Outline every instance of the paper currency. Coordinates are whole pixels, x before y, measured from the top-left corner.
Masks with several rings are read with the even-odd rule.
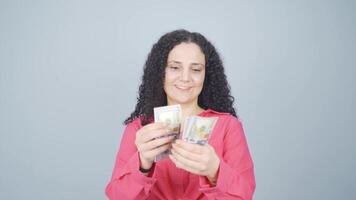
[[[179,105],[173,105],[171,106],[158,107],[154,108],[154,121],[157,122],[161,122],[165,123],[168,127],[170,131],[170,133],[162,137],[166,137],[172,135],[174,135],[177,139],[179,136],[181,120],[181,106]],[[155,162],[156,162],[168,156],[170,152],[170,150],[166,150],[166,151],[160,154],[155,157]]]
[[[181,138],[186,141],[192,143],[203,145],[207,143],[217,121],[218,117],[208,117],[193,116],[187,117],[184,121],[184,130],[182,130],[182,134]],[[159,107],[154,108],[154,122],[162,122],[166,124],[171,131],[166,135],[161,137],[166,137],[174,135],[176,139],[180,137],[181,126],[182,114],[180,105],[175,105],[171,106],[167,106]],[[164,152],[156,156],[154,161],[156,162],[165,158],[170,154],[170,148]]]
[[[207,143],[210,136],[216,123],[218,118],[216,117],[207,117],[191,116],[193,117],[189,117],[185,120],[184,129],[184,130],[182,138],[186,141],[191,143],[202,144],[202,145]]]

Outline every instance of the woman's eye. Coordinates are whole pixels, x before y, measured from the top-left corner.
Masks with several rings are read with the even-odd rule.
[[[174,70],[178,70],[180,68],[176,66],[170,66],[170,69]]]
[[[194,72],[199,72],[203,70],[200,69],[193,69]]]

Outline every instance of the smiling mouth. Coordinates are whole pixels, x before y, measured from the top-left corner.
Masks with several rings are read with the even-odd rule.
[[[192,88],[193,87],[181,86],[175,85],[175,87],[181,90],[188,90]]]

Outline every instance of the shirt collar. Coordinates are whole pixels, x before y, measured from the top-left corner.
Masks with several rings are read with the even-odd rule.
[[[231,113],[225,112],[219,112],[209,108],[205,110],[201,113],[198,115],[202,114],[209,113],[220,115],[228,115]]]

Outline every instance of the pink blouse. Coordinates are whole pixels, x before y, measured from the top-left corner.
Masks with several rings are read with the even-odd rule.
[[[119,200],[140,199],[157,200],[162,199],[167,200],[222,199],[232,199],[251,200],[256,186],[255,182],[253,162],[251,158],[242,126],[241,122],[235,117],[227,113],[221,113],[209,109],[199,114],[199,116],[208,117],[219,117],[208,143],[215,149],[215,150],[220,159],[220,164],[217,176],[217,182],[215,186],[211,185],[206,177],[193,174],[181,169],[177,168],[169,158],[157,162],[150,175],[148,176],[143,175],[139,170],[140,161],[137,149],[134,143],[136,132],[141,128],[140,119],[135,120],[126,126],[117,156],[115,165],[111,179],[106,188],[106,194],[110,200]]]

